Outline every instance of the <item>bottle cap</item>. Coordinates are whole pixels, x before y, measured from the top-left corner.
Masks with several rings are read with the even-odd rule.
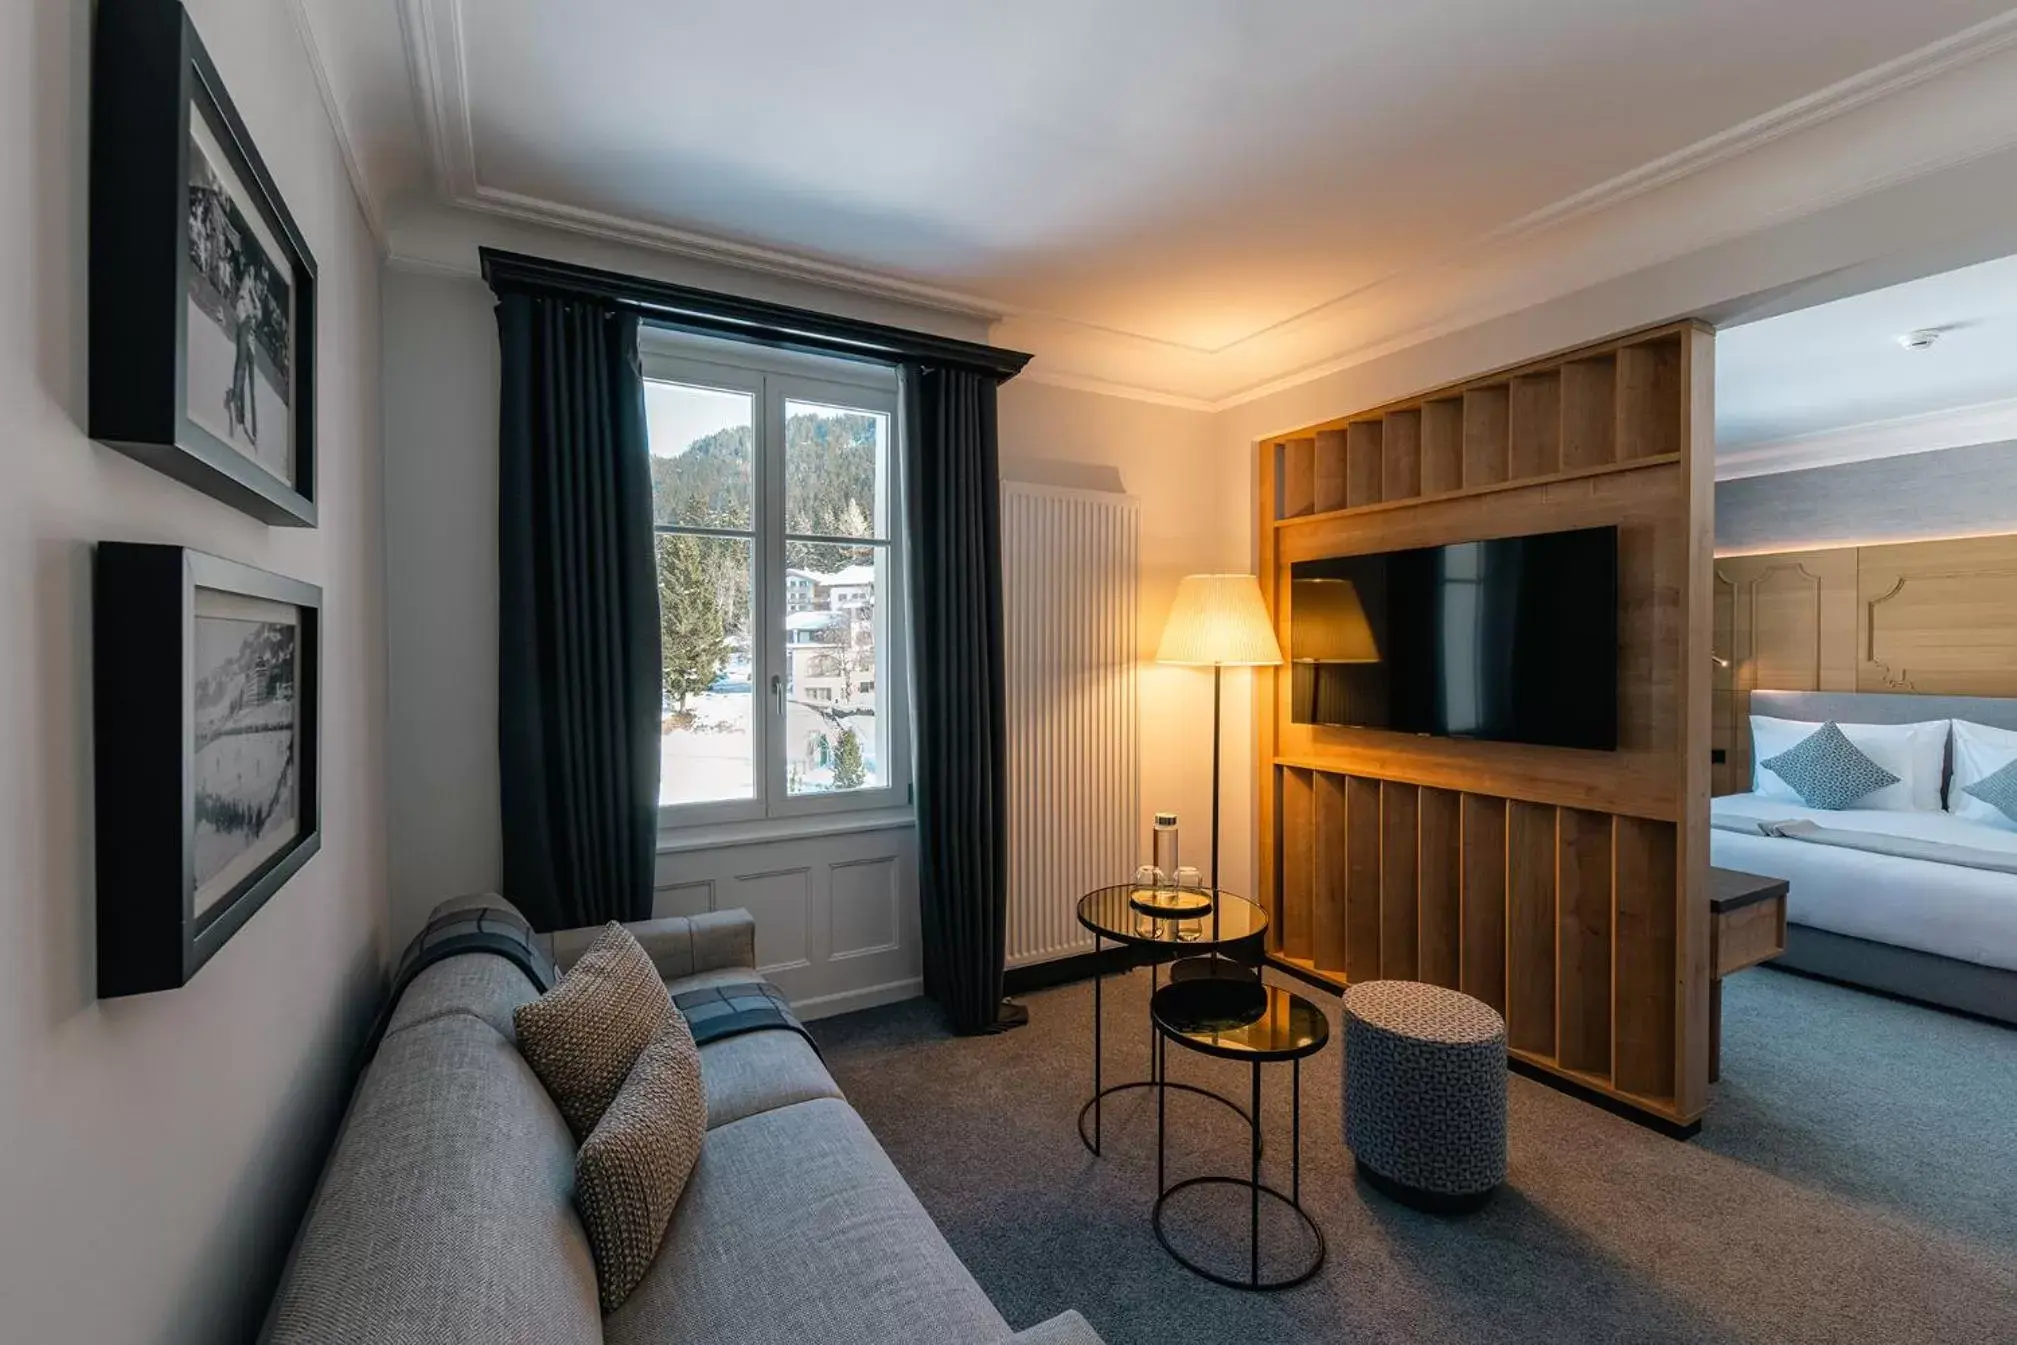
[[[1156,812],[1154,816],[1154,825],[1159,828],[1174,828],[1177,824],[1177,818],[1175,812]]]

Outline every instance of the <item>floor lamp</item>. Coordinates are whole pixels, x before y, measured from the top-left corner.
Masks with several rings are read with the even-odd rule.
[[[1282,663],[1281,651],[1256,579],[1250,574],[1199,574],[1181,580],[1155,659],[1162,664],[1212,667],[1213,671],[1211,867],[1210,883],[1216,916],[1219,874],[1222,671],[1226,667],[1276,666]]]

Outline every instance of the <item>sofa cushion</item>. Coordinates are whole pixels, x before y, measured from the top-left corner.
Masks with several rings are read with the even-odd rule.
[[[706,1088],[710,1130],[762,1112],[818,1098],[843,1098],[843,1094],[810,1044],[795,1031],[763,1030],[721,1039],[701,1048],[702,1073]]]
[[[656,1254],[671,1215],[698,1158],[707,1129],[707,1105],[701,1077],[700,1052],[684,1019],[676,1011],[641,1053],[618,1094],[583,1145],[576,1159],[575,1201],[587,1233],[597,1268],[601,1306],[606,1313],[619,1306],[643,1277]]]
[[[552,991],[514,1011],[518,1049],[548,1090],[577,1138],[586,1138],[623,1085],[636,1058],[672,1013],[669,995],[652,962],[624,927],[611,921]]]
[[[844,1101],[820,1099],[751,1115],[711,1131],[655,1262],[631,1297],[603,1323],[608,1345],[891,1345],[984,1345],[1009,1338],[1008,1326],[950,1248],[856,1113]]]
[[[595,1273],[585,1235],[572,1207],[575,1145],[564,1121],[507,1036],[473,1012],[441,1012],[390,1028],[358,1088],[272,1312],[266,1340],[282,1345],[570,1345],[601,1340]],[[430,968],[428,978],[463,963],[494,963],[525,985],[523,974],[500,958],[465,957]]]

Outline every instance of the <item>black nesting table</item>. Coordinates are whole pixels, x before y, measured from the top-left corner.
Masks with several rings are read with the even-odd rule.
[[[1251,1072],[1249,1176],[1197,1176],[1166,1186],[1163,1097],[1158,1098],[1157,1198],[1151,1220],[1158,1239],[1173,1258],[1192,1272],[1224,1286],[1253,1290],[1283,1289],[1302,1283],[1320,1269],[1327,1251],[1322,1231],[1300,1204],[1300,1060],[1323,1049],[1329,1037],[1329,1023],[1321,1007],[1297,995],[1256,981],[1204,978],[1175,981],[1152,994],[1150,1017],[1162,1041],[1210,1056],[1249,1063]],[[1213,1186],[1243,1187],[1249,1192],[1249,1265],[1245,1279],[1222,1275],[1198,1263],[1173,1244],[1163,1225],[1168,1201],[1182,1192]],[[1262,1064],[1288,1062],[1292,1069],[1291,1187],[1287,1195],[1261,1181]],[[1312,1251],[1285,1274],[1264,1280],[1261,1271],[1260,1207],[1263,1194],[1287,1207],[1310,1236]]]
[[[1076,908],[1080,924],[1094,933],[1096,955],[1107,941],[1148,950],[1151,960],[1151,997],[1160,983],[1160,963],[1175,960],[1171,983],[1187,983],[1191,980],[1228,980],[1258,985],[1268,915],[1259,905],[1229,892],[1216,891],[1210,913],[1190,918],[1149,918],[1130,901],[1139,888],[1129,883],[1100,888],[1081,897]],[[1157,1030],[1151,1022],[1148,1078],[1115,1084],[1103,1083],[1103,976],[1096,973],[1094,1000],[1093,1094],[1078,1114],[1078,1128],[1083,1144],[1096,1155],[1101,1152],[1102,1103],[1108,1095],[1136,1088],[1172,1088],[1209,1098],[1250,1119],[1238,1103],[1200,1087],[1165,1080]]]

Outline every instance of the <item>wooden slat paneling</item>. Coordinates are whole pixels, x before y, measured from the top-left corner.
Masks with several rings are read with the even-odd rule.
[[[1347,976],[1353,982],[1378,979],[1384,974],[1381,959],[1381,853],[1380,782],[1353,776],[1346,781],[1349,845]]]
[[[1308,960],[1313,956],[1313,889],[1315,846],[1312,776],[1308,771],[1290,769],[1283,772],[1282,791],[1282,871],[1283,912],[1282,951],[1286,956]]]
[[[1414,786],[1389,782],[1380,785],[1381,830],[1381,908],[1382,912],[1381,975],[1388,979],[1418,979],[1419,902],[1418,893],[1418,792]]]
[[[1612,1001],[1612,815],[1564,808],[1558,815],[1557,888],[1558,911],[1559,1059],[1563,1067],[1603,1075],[1610,1074]]]
[[[1503,799],[1466,793],[1461,796],[1462,990],[1504,1014],[1506,1007],[1507,804]]]
[[[1668,823],[1620,817],[1616,824],[1613,885],[1616,895],[1614,1038],[1611,1074],[1618,1090],[1651,1098],[1672,1098],[1675,1090],[1676,989],[1675,934],[1677,857],[1675,827]]]
[[[1448,790],[1422,789],[1418,801],[1418,888],[1420,909],[1417,976],[1421,980],[1455,989],[1461,987],[1462,919],[1462,856],[1461,795]]]
[[[1386,502],[1407,499],[1419,495],[1422,489],[1421,436],[1422,413],[1417,409],[1392,412],[1384,420],[1382,436],[1382,497]]]
[[[1507,1011],[1509,1047],[1553,1060],[1557,1053],[1556,973],[1556,812],[1554,807],[1514,801],[1509,804],[1507,824],[1507,928],[1508,960]]]
[[[1314,816],[1316,828],[1312,959],[1318,968],[1343,974],[1347,968],[1347,921],[1350,847],[1345,777],[1319,771],[1313,776]]]

